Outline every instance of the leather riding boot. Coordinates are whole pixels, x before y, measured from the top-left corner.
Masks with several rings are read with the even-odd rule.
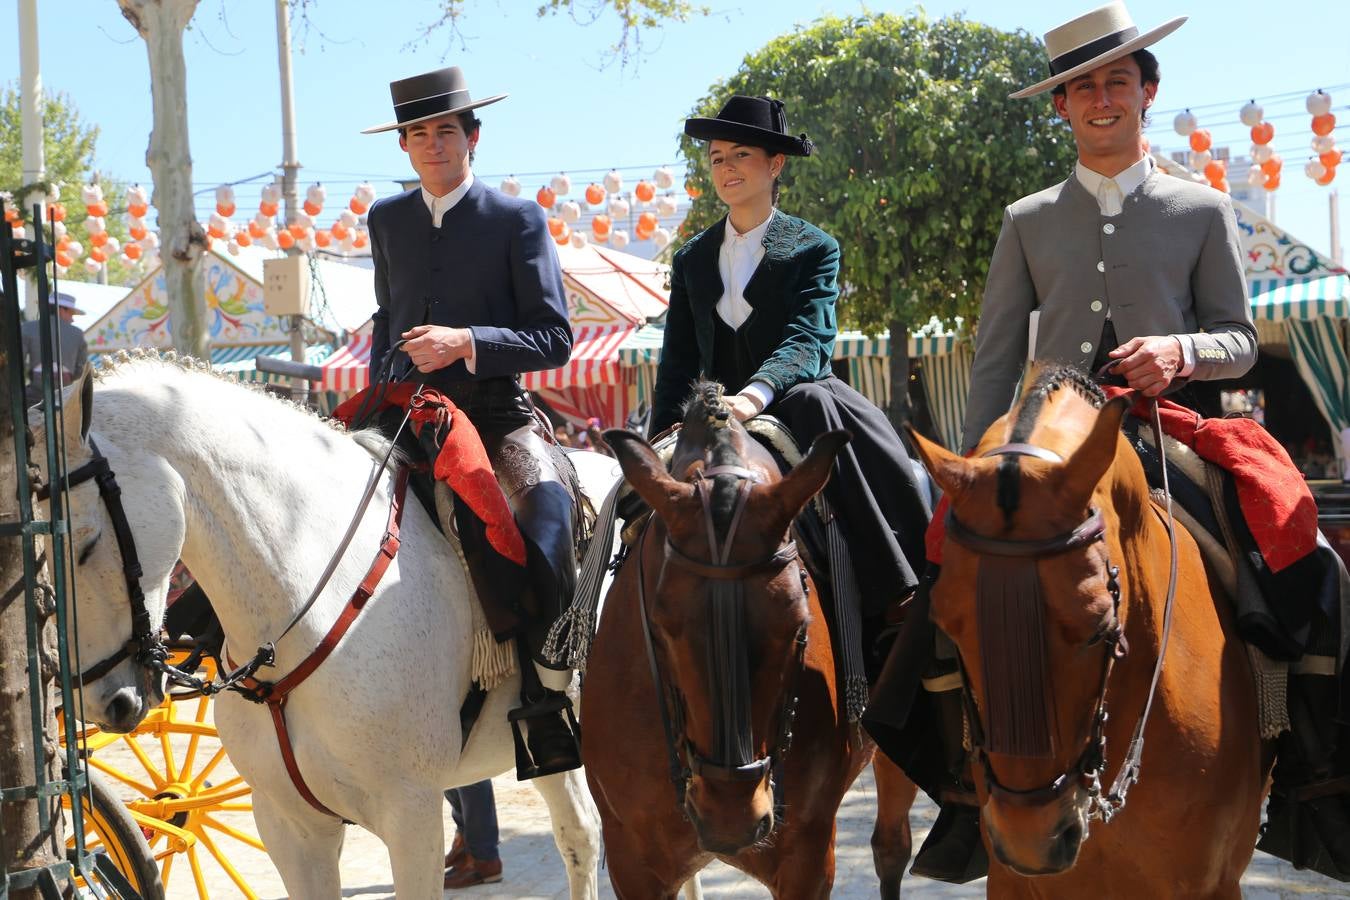
[[[571,699],[564,691],[552,689],[543,684],[526,640],[516,641],[520,652],[520,666],[522,679],[521,706],[507,714],[512,726],[517,758],[517,778],[523,780],[568,771],[581,766],[580,745],[580,728],[574,714]]]
[[[938,723],[950,780],[938,797],[941,807],[938,818],[915,858],[911,874],[960,885],[988,874],[988,858],[980,833],[979,814],[969,767],[969,755],[964,745],[964,713],[961,692],[961,676],[954,659],[938,657],[923,682],[923,687],[938,713]]]
[[[1305,657],[1298,667],[1320,658],[1330,665],[1327,674],[1290,674],[1288,696],[1291,730],[1280,737],[1277,745],[1278,755],[1259,849],[1289,861],[1298,869],[1310,868],[1341,881],[1350,881],[1350,768],[1347,764],[1347,728],[1336,721],[1338,687],[1334,672],[1334,657]]]

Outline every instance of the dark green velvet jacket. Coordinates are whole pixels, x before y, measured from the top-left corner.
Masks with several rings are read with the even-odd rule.
[[[744,290],[744,298],[754,311],[740,328],[760,366],[752,379],[769,384],[778,396],[796,384],[828,377],[837,330],[836,309],[839,248],[834,238],[804,220],[776,211],[764,235],[765,254]],[[726,217],[686,243],[674,256],[662,354],[656,382],[649,433],[655,434],[678,421],[692,382],[700,376],[714,377],[718,370],[713,358],[716,306],[724,291],[718,264],[726,226]],[[730,393],[742,390],[743,384],[725,385]]]

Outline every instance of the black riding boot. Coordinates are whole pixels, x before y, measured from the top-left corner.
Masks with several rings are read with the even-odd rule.
[[[1267,814],[1258,848],[1290,862],[1298,869],[1312,869],[1337,880],[1350,882],[1350,764],[1350,729],[1335,720],[1338,694],[1337,677],[1329,674],[1290,674],[1288,696],[1291,731],[1280,736]],[[1319,657],[1331,664],[1335,657]]]
[[[581,767],[580,744],[580,727],[575,716],[571,699],[565,692],[547,688],[542,683],[529,645],[535,641],[522,635],[517,640],[521,682],[521,706],[507,714],[512,727],[516,755],[518,780],[525,780],[575,769]]]
[[[965,883],[988,875],[988,857],[980,834],[979,813],[969,767],[969,755],[964,746],[964,719],[960,675],[954,658],[943,659],[938,657],[923,682],[923,687],[938,713],[939,727],[949,780],[939,793],[941,808],[938,818],[915,858],[911,874],[951,883]]]

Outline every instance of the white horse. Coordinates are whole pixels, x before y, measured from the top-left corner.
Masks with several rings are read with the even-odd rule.
[[[161,621],[171,569],[181,557],[202,585],[220,618],[233,657],[246,660],[260,644],[275,639],[309,595],[353,515],[385,442],[374,435],[345,434],[298,407],[212,375],[189,361],[133,356],[104,369],[91,392],[84,381],[67,392],[62,420],[70,472],[92,458],[91,440],[114,471],[144,573],[141,580],[153,624]],[[471,739],[461,752],[460,707],[470,688],[473,617],[470,583],[451,547],[410,492],[402,520],[402,545],[377,590],[331,656],[290,695],[286,717],[299,770],[321,804],[381,837],[389,851],[399,898],[442,897],[442,788],[473,783],[514,767],[514,751],[506,713],[519,702],[518,674],[490,690]],[[287,775],[267,707],[225,692],[214,707],[220,736],[233,764],[254,789],[254,820],[291,897],[310,899],[341,896],[338,862],[345,826],[306,803]],[[111,519],[93,481],[71,489],[70,509],[78,601],[79,648],[85,668],[117,652],[131,634],[129,599]],[[317,645],[368,570],[385,530],[394,478],[386,471],[344,557],[314,607],[276,647],[275,667],[257,673],[270,681],[291,672]],[[599,820],[581,771],[534,780],[548,806],[573,898],[596,898]],[[83,689],[84,716],[111,731],[130,731],[162,698],[159,678],[129,658]],[[618,468],[599,456],[580,464],[591,498],[603,497]]]

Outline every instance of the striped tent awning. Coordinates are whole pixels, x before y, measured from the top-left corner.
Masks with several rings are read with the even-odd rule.
[[[346,345],[337,350],[322,363],[323,378],[319,385],[322,390],[342,393],[363,390],[369,384],[369,366],[372,336],[358,334]]]
[[[211,363],[214,370],[245,381],[280,384],[289,383],[290,379],[280,375],[260,372],[256,369],[255,359],[262,356],[285,359],[290,359],[291,350],[288,344],[269,344],[213,347],[211,351]],[[327,344],[305,347],[306,362],[311,365],[320,365],[333,351]]]
[[[1256,278],[1248,282],[1253,319],[1266,321],[1303,320],[1326,317],[1340,319],[1350,316],[1350,275],[1330,275],[1316,278]]]
[[[521,383],[528,390],[583,388],[599,385],[619,384],[619,348],[633,333],[635,326],[625,324],[616,326],[583,326],[574,329],[574,339],[571,355],[566,365],[555,369],[522,373]]]

